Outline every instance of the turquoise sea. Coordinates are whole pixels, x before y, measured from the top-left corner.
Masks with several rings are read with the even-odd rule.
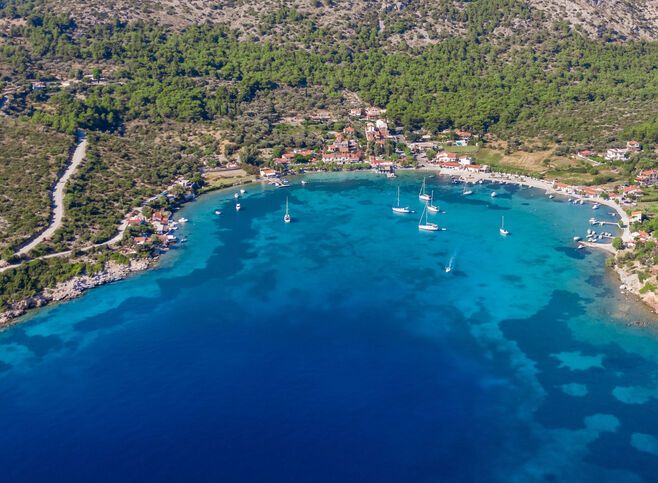
[[[462,187],[433,176],[427,181],[444,213],[431,216],[448,231],[429,233],[417,231],[418,215],[394,215],[390,210],[400,185],[403,203],[422,210],[417,194],[423,175],[407,172],[392,180],[370,174],[310,176],[307,187],[294,180],[287,190],[250,186],[238,213],[233,208],[232,190],[204,196],[179,213],[191,220],[181,231],[190,241],[164,256],[159,268],[91,291],[80,299],[39,311],[22,324],[0,333],[0,471],[4,482],[193,481],[425,482],[540,481],[650,482],[658,476],[658,329],[627,326],[632,320],[655,320],[635,301],[619,293],[616,279],[605,268],[605,254],[575,249],[571,237],[585,233],[592,208],[547,198],[541,191],[510,186],[478,185],[470,198],[461,195]],[[286,195],[294,221],[287,225],[282,220]],[[510,237],[497,233],[503,214]],[[603,206],[595,216],[610,216]],[[452,257],[453,271],[443,270]]]

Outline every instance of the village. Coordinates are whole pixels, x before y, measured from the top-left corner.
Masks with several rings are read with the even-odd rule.
[[[394,178],[396,170],[413,169],[423,169],[436,170],[459,181],[468,182],[469,177],[476,174],[491,178],[500,169],[478,161],[477,149],[485,140],[478,135],[465,130],[455,129],[445,130],[437,135],[423,134],[411,142],[385,118],[386,110],[374,107],[363,109],[351,109],[349,115],[354,124],[347,125],[340,131],[328,132],[329,142],[321,149],[288,149],[259,169],[260,180],[279,186],[286,176],[309,172],[366,169]],[[658,186],[658,169],[637,169],[630,182],[596,185],[584,184],[580,185],[568,184],[555,179],[541,178],[542,185],[553,192],[580,198],[618,203],[629,215],[630,223],[641,223],[652,213],[645,213],[637,206],[648,193],[653,197]],[[601,153],[590,149],[578,151],[571,156],[576,161],[585,161],[593,166],[610,165],[628,162],[631,156],[647,151],[638,141],[629,140],[624,147],[612,147]],[[638,230],[632,234],[638,241],[654,241],[654,236],[646,231]],[[526,173],[512,171],[502,171],[533,178]],[[362,125],[362,131],[358,132],[353,125]],[[633,241],[627,239],[629,247],[633,245]]]

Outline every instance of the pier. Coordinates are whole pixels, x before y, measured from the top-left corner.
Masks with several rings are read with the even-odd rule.
[[[608,225],[612,225],[617,227],[620,228],[619,222],[611,221],[598,220],[594,218],[590,218],[589,223],[591,225],[597,225],[601,226]]]

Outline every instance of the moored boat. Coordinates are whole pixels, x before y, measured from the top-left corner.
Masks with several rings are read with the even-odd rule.
[[[430,195],[426,193],[426,180],[424,177],[423,180],[419,194],[419,199],[423,201],[430,201]]]
[[[431,193],[430,200],[427,205],[427,210],[430,212],[434,213],[438,213],[439,211],[439,207],[434,205],[433,202],[433,190]]]
[[[425,207],[419,221],[418,228],[419,230],[428,231],[439,231],[439,227],[438,225],[434,223],[428,222],[427,217],[427,207]],[[423,221],[423,215],[424,217],[424,224]]]
[[[504,215],[501,219],[501,226],[499,230],[499,233],[504,236],[506,236],[510,233],[509,232],[504,226]]]
[[[398,187],[397,198],[397,206],[393,206],[391,210],[395,213],[402,214],[407,214],[411,213],[411,211],[409,207],[404,207],[400,206],[400,187]]]

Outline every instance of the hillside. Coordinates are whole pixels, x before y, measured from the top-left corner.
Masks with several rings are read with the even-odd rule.
[[[658,39],[658,0],[478,0],[474,1],[440,0],[430,2],[423,0],[293,0],[285,2],[274,0],[185,1],[177,0],[154,0],[138,2],[130,0],[119,0],[109,3],[102,0],[63,2],[52,0],[41,0],[48,8],[58,12],[71,14],[79,25],[88,27],[111,18],[116,18],[122,21],[149,21],[176,28],[207,22],[228,24],[253,38],[284,36],[300,39],[306,35],[321,31],[337,38],[357,36],[363,28],[376,27],[393,42],[403,40],[412,45],[434,43],[447,36],[481,32],[501,37],[513,35],[527,36],[537,33],[540,29],[560,24],[575,27],[592,38],[639,39]]]

